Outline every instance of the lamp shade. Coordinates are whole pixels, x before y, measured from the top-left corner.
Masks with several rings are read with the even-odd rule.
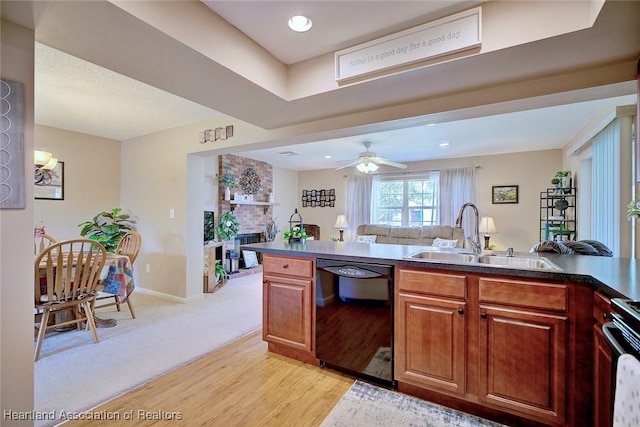
[[[39,167],[41,167],[48,163],[51,159],[52,157],[52,153],[44,151],[35,150],[34,153],[34,164]]]
[[[493,233],[497,232],[494,221],[493,217],[489,216],[485,216],[481,218],[481,219],[479,227],[479,231],[483,233]]]
[[[346,217],[347,216],[343,214],[339,214],[336,221],[334,227],[339,229],[343,229],[343,230],[349,227]]]

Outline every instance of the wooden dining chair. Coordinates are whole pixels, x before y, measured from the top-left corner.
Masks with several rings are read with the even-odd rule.
[[[95,343],[99,342],[92,310],[92,305],[97,293],[96,288],[102,270],[105,264],[107,254],[105,248],[98,242],[87,239],[71,239],[57,242],[47,247],[36,257],[34,267],[35,287],[35,321],[38,332],[34,356],[34,362],[39,359],[43,341],[47,330],[74,324],[80,329],[85,321],[87,329],[91,330]],[[69,317],[61,316],[63,311],[72,311],[75,316]]]
[[[119,255],[125,255],[129,258],[132,268],[141,246],[142,239],[140,233],[135,230],[131,230],[124,235],[117,246],[114,252]],[[100,291],[97,296],[94,303],[94,309],[108,307],[116,305],[117,311],[121,311],[121,304],[122,302],[119,295],[110,293],[108,292]],[[127,295],[124,302],[126,302],[132,318],[136,318],[135,312],[130,299],[130,295]],[[95,303],[96,302],[113,299],[113,302],[97,305]]]
[[[45,234],[40,237],[34,237],[34,254],[36,255],[40,253],[46,248],[52,244],[58,242],[52,236]]]

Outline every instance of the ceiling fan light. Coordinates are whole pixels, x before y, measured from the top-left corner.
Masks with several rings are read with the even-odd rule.
[[[367,161],[358,164],[356,167],[360,172],[369,174],[377,171],[379,167],[375,163]]]

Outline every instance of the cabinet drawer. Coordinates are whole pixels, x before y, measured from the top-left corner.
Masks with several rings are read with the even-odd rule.
[[[462,299],[466,298],[467,282],[467,277],[463,275],[445,274],[412,270],[400,269],[398,276],[399,287],[401,290],[433,295],[453,297]]]
[[[526,307],[564,311],[566,311],[568,306],[568,287],[563,284],[557,284],[538,282],[519,281],[502,279],[486,278],[479,278],[479,301],[485,302],[516,305],[522,307]]]
[[[272,274],[306,278],[312,278],[314,274],[313,260],[309,259],[282,257],[280,257],[265,255],[263,259],[263,274]]]
[[[599,292],[594,292],[594,301],[593,314],[596,321],[598,325],[602,325],[608,321],[611,311],[611,306],[610,299],[601,293]]]

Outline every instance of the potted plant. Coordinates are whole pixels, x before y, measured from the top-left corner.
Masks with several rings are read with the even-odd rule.
[[[305,242],[308,236],[304,228],[302,228],[299,226],[294,226],[289,230],[284,232],[283,235],[284,239],[290,242],[296,241],[300,241],[301,243]]]
[[[216,177],[218,181],[224,188],[224,200],[230,200],[230,189],[236,185],[235,182],[235,177],[231,174],[225,174],[221,175],[216,173]]]
[[[103,211],[94,216],[92,220],[77,224],[81,228],[80,235],[85,236],[102,244],[108,252],[114,252],[119,242],[125,234],[133,229],[136,222],[129,214],[121,214],[121,208],[115,208],[110,211]]]
[[[224,268],[224,266],[218,263],[219,264],[216,264],[214,269],[216,280],[216,284],[220,282],[221,280],[225,280],[228,276],[228,274]]]
[[[226,240],[230,240],[238,234],[240,228],[240,224],[238,219],[233,212],[230,211],[225,213],[221,216],[219,221],[217,230],[219,235],[221,239]]]
[[[640,201],[632,200],[631,200],[629,204],[627,206],[627,217],[629,221],[635,220],[639,220],[640,218]]]
[[[570,188],[571,171],[565,171],[557,171],[555,175],[554,180],[559,180],[558,184],[559,188],[566,188],[564,189]]]

